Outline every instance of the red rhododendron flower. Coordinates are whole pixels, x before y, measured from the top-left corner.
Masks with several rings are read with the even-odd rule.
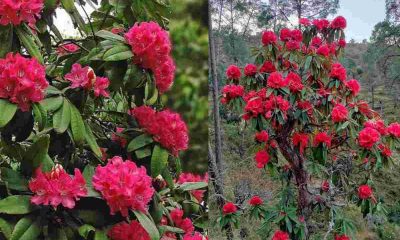
[[[268,152],[264,150],[261,150],[257,152],[254,158],[254,160],[255,160],[257,164],[257,168],[264,168],[267,163],[268,165],[269,160],[269,156]]]
[[[296,41],[301,42],[303,40],[303,36],[301,30],[297,29],[293,29],[291,32],[291,38]]]
[[[332,66],[331,70],[330,75],[331,78],[335,78],[343,82],[344,81],[345,81],[347,77],[347,73],[345,68],[339,63],[333,63]]]
[[[288,86],[289,82],[289,79],[283,78],[281,73],[277,72],[272,72],[274,73],[271,73],[267,80],[267,83],[268,87],[275,88],[282,88]]]
[[[342,38],[342,40],[341,38],[338,42],[338,44],[341,48],[345,48],[346,46],[346,40]]]
[[[263,200],[258,196],[254,196],[249,200],[249,204],[252,206],[258,206],[263,204]]]
[[[287,50],[290,51],[299,50],[300,48],[300,42],[293,40],[291,40],[287,42],[286,45]]]
[[[299,147],[300,153],[303,154],[305,148],[307,147],[309,139],[308,134],[304,133],[301,133],[297,132],[293,134],[292,139],[293,145]]]
[[[338,16],[332,20],[330,27],[333,29],[342,29],[346,28],[347,24],[346,20],[345,18],[341,16]]]
[[[358,141],[360,146],[367,149],[371,149],[380,139],[380,133],[376,130],[375,129],[370,127],[367,127],[365,128],[359,132]]]
[[[184,213],[184,211],[180,209],[176,208],[177,209],[173,209],[170,213],[171,218],[175,225],[176,226],[179,228],[180,228],[186,232],[184,233],[191,233],[194,231],[194,227],[192,222],[189,218],[185,218],[183,217]]]
[[[173,60],[171,56],[171,43],[169,37],[168,32],[163,29],[155,22],[140,22],[142,23],[137,23],[125,34],[125,38],[129,45],[130,45],[135,56],[133,60],[144,68],[152,70],[154,74],[156,82],[156,85],[160,93],[164,93],[172,86],[176,68]]]
[[[328,57],[330,53],[330,48],[326,45],[321,45],[317,50],[317,54],[321,55],[325,57]]]
[[[261,67],[260,70],[261,73],[271,73],[276,71],[277,70],[275,66],[272,62],[273,61],[265,61]]]
[[[266,100],[264,105],[266,112],[273,111],[273,110],[278,109],[284,113],[285,116],[286,114],[286,113],[290,108],[290,103],[281,96],[270,95],[270,97]]]
[[[123,27],[113,27],[111,30],[112,33],[117,34],[123,33],[125,30]]]
[[[241,73],[240,68],[235,65],[232,65],[228,66],[228,67],[226,71],[226,75],[228,79],[237,80],[239,80],[241,76]]]
[[[264,31],[262,35],[262,41],[263,45],[275,44],[277,41],[277,37],[273,31]]]
[[[258,69],[256,65],[252,64],[247,64],[244,69],[244,74],[247,76],[253,76],[257,73]]]
[[[147,232],[141,225],[138,221],[132,220],[131,219],[130,223],[122,222],[115,225],[108,231],[108,237],[112,240],[126,240],[130,239],[141,240],[149,240],[151,239],[148,233]]]
[[[311,23],[309,19],[305,18],[300,18],[299,20],[299,24],[304,26],[308,26],[312,24]]]
[[[370,186],[366,185],[363,185],[359,186],[358,190],[358,194],[359,198],[364,200],[370,198],[372,195],[372,188],[371,190]]]
[[[316,48],[320,47],[322,43],[322,39],[320,37],[316,36],[312,38],[311,41],[311,46],[316,47]]]
[[[84,67],[77,63],[73,64],[70,73],[66,74],[64,78],[71,82],[71,88],[76,88],[81,87],[86,90],[94,89],[94,95],[97,97],[102,96],[109,97],[109,93],[105,90],[109,87],[109,82],[108,78],[100,77],[96,77],[95,73],[94,73],[93,69],[88,66]]]
[[[320,132],[318,133],[317,133],[314,139],[314,145],[315,147],[319,145],[320,144],[324,144],[328,147],[332,146],[331,145],[331,140],[332,140],[330,135],[327,134],[329,133],[324,132]]]
[[[180,184],[182,184],[188,182],[208,182],[208,175],[207,173],[203,176],[197,174],[189,173],[182,173],[179,175],[178,182]],[[198,202],[202,202],[205,191],[206,190],[193,190],[189,192],[196,198]]]
[[[350,79],[352,80],[348,80],[345,84],[347,85],[346,86],[352,94],[353,96],[357,96],[360,90],[360,86],[359,82],[355,79]]]
[[[375,129],[383,136],[388,134],[388,132],[385,125],[384,121],[379,119],[380,120],[370,120],[364,123],[364,127],[370,127]]]
[[[192,232],[194,233],[189,233],[184,235],[183,240],[207,240],[209,239],[198,232]]]
[[[279,230],[277,230],[272,237],[272,239],[270,240],[289,240],[289,234],[286,232]]]
[[[248,101],[245,107],[245,112],[247,112],[252,117],[257,117],[258,115],[263,113],[264,111],[263,103],[262,99],[257,97],[258,98],[254,98]]]
[[[154,190],[152,186],[152,179],[146,173],[145,167],[137,167],[135,163],[129,160],[125,161],[120,157],[116,156],[109,160],[106,166],[98,166],[95,171],[92,181],[95,189],[100,192],[102,196],[106,201],[110,208],[112,216],[119,210],[124,217],[128,216],[128,210],[130,209],[144,212],[147,211],[147,206],[153,196]]]
[[[314,19],[312,22],[312,23],[319,31],[324,30],[327,28],[328,28],[329,24],[330,24],[328,20],[326,19]]]
[[[395,123],[391,123],[387,128],[388,133],[393,136],[397,138],[400,138],[400,124],[396,122]]]
[[[321,185],[321,190],[324,192],[328,192],[330,188],[330,185],[328,181],[326,180],[324,180]]]
[[[40,18],[40,13],[44,6],[44,0],[17,0],[19,1],[11,0],[0,0],[0,24],[5,26],[9,24],[16,25],[20,25],[23,21],[29,24],[33,28],[36,22],[36,18]]]
[[[4,59],[0,59],[0,98],[7,99],[11,102],[17,104],[22,111],[27,111],[30,109],[31,103],[39,102],[44,98],[45,92],[48,86],[48,83],[46,79],[45,67],[39,64],[39,62],[34,58],[29,59],[23,57],[19,54],[8,53]]]
[[[179,151],[187,149],[189,140],[187,127],[185,122],[182,119],[180,115],[176,113],[169,110],[165,110],[158,112],[147,106],[142,106],[134,108],[129,112],[136,120],[141,128],[142,128],[148,133],[153,136],[153,139],[161,144],[165,148],[169,150],[173,155],[178,156]]]
[[[241,85],[230,84],[223,87],[222,91],[223,95],[224,100],[225,98],[226,103],[228,103],[233,99],[240,97],[242,97],[244,93],[244,87]]]
[[[301,77],[297,74],[293,72],[291,72],[287,75],[286,80],[288,83],[289,81],[289,87],[290,91],[294,93],[296,92],[300,92],[303,88],[304,87],[302,83]]]
[[[79,198],[87,195],[86,182],[78,168],[74,170],[74,177],[72,177],[65,171],[61,165],[56,164],[50,172],[45,173],[44,174],[40,168],[36,169],[35,175],[33,179],[29,182],[29,188],[34,194],[31,198],[31,203],[38,205],[50,205],[55,208],[61,204],[65,207],[70,209],[74,208],[76,202]]]
[[[269,135],[267,131],[263,130],[261,132],[257,132],[255,135],[255,137],[256,141],[261,142],[267,142],[269,138]]]
[[[341,235],[335,235],[335,240],[350,240],[350,239],[347,235],[343,234]]]
[[[229,214],[235,213],[237,210],[237,206],[231,202],[227,202],[223,207],[223,211],[222,209],[224,215]]]
[[[348,116],[348,111],[346,107],[344,105],[340,104],[336,104],[334,108],[332,109],[331,116],[333,122],[336,123],[346,121]]]
[[[114,133],[112,133],[111,138],[111,140],[115,142],[120,144],[121,147],[125,147],[127,144],[127,139],[125,139],[125,138],[118,135]],[[126,129],[118,127],[117,127],[116,129],[116,133],[121,133]]]
[[[308,116],[311,117],[313,112],[313,106],[310,101],[298,101],[297,104],[298,109],[305,111],[306,111]]]
[[[289,41],[291,38],[291,30],[287,28],[283,28],[282,30],[281,28],[280,35],[280,40],[283,41]]]
[[[387,146],[383,144],[379,144],[378,147],[378,148],[381,152],[382,155],[386,157],[391,157],[392,153],[390,148]]]
[[[59,56],[62,56],[68,54],[77,52],[80,48],[79,46],[73,43],[67,43],[69,44],[64,44],[59,46],[56,51]]]

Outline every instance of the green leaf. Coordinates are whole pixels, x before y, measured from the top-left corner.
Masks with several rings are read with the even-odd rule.
[[[71,120],[71,116],[70,103],[67,101],[69,100],[64,99],[62,106],[53,116],[53,126],[56,132],[61,133],[65,132],[67,130]]]
[[[29,174],[33,172],[36,168],[41,167],[43,171],[47,171],[51,170],[51,169],[54,164],[53,162],[48,155],[48,151],[50,139],[49,135],[43,135],[35,141],[29,148],[24,155],[23,162],[21,163],[21,167],[23,171]]]
[[[4,167],[2,167],[1,170],[1,179],[6,183],[8,188],[20,191],[27,191],[28,189],[28,182],[19,172],[15,171],[12,169]]]
[[[85,139],[85,125],[83,121],[82,117],[78,109],[72,104],[70,105],[71,115],[71,127],[72,133],[74,140],[77,145],[81,145],[84,143]]]
[[[18,221],[12,233],[10,240],[33,240],[37,239],[41,232],[40,219],[39,217],[35,220],[32,219],[32,217],[24,217]]]
[[[61,96],[55,96],[57,97],[53,97],[47,98],[40,102],[40,103],[45,110],[51,112],[53,112],[57,110],[62,106],[63,102],[63,97]]]
[[[87,239],[91,231],[95,231],[95,228],[92,226],[87,224],[83,224],[85,225],[80,226],[78,230],[80,236],[81,236],[85,239]]]
[[[304,68],[305,71],[309,69],[311,62],[313,57],[312,56],[308,56],[306,59],[305,63]]]
[[[151,239],[154,240],[158,240],[160,239],[160,235],[158,230],[156,226],[152,220],[147,216],[143,213],[138,211],[134,211],[134,213],[136,216],[138,220],[143,227],[148,233],[149,234]]]
[[[128,59],[133,57],[133,54],[131,50],[128,46],[116,46],[106,51],[103,57],[103,60],[106,61],[119,61]]]
[[[154,147],[151,159],[151,173],[153,177],[156,177],[161,174],[162,170],[167,166],[169,153],[168,152],[167,150],[163,148],[158,145],[154,145],[156,146]]]
[[[146,147],[135,151],[136,157],[140,159],[150,156],[152,152],[150,147]]]
[[[55,87],[50,85],[49,85],[46,90],[46,95],[58,95],[62,94],[62,91],[61,91]]]
[[[127,147],[127,151],[130,152],[134,151],[147,145],[153,142],[153,141],[152,137],[146,134],[142,134],[130,141],[130,142]]]
[[[2,218],[0,218],[0,232],[4,235],[6,239],[9,239],[11,236],[13,228],[12,224],[11,224]]]
[[[0,107],[1,111],[0,118],[0,128],[4,127],[14,116],[17,110],[17,105],[15,104],[10,103],[8,100],[0,99]]]
[[[11,214],[26,214],[31,212],[35,209],[33,205],[30,202],[30,196],[26,195],[13,195],[8,197],[1,200],[0,201],[0,213]]]
[[[199,189],[206,188],[208,187],[208,183],[204,182],[187,182],[182,184],[181,183],[180,188],[181,190],[186,191],[196,190]]]
[[[116,41],[125,42],[125,39],[121,36],[113,33],[109,31],[103,30],[101,30],[97,32],[96,35],[97,36],[104,39]]]
[[[38,123],[39,131],[42,131],[46,125],[47,119],[47,113],[45,109],[39,104],[36,103],[32,105],[34,116],[35,119]]]
[[[108,240],[108,239],[107,235],[105,231],[102,231],[96,230],[94,240]]]
[[[7,53],[11,52],[12,48],[13,38],[13,26],[10,24],[6,25],[8,26],[0,26],[0,43],[1,41],[0,50],[0,58],[4,58],[5,57]]]
[[[39,63],[44,64],[44,62],[43,57],[41,53],[38,45],[36,44],[34,39],[32,35],[31,35],[23,29],[23,25],[20,25],[15,28],[15,29],[18,36],[22,44],[26,49],[32,57],[36,58],[39,62]]]
[[[102,153],[99,146],[98,145],[95,137],[89,125],[85,122],[85,137],[86,141],[89,145],[89,146],[95,155],[100,158],[102,157]]]
[[[94,188],[92,183],[92,179],[95,172],[95,167],[91,166],[92,165],[88,165],[84,168],[83,175],[83,176],[86,182],[86,186],[88,191],[88,197],[100,197],[100,195]]]

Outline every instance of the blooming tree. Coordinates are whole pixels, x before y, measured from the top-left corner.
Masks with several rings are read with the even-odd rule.
[[[226,71],[228,84],[223,88],[221,102],[234,111],[238,111],[247,125],[255,131],[255,152],[254,160],[257,167],[278,178],[283,184],[275,204],[263,203],[262,199],[255,196],[250,200],[248,210],[251,216],[262,220],[261,234],[276,239],[306,239],[309,234],[310,223],[315,213],[326,211],[330,217],[330,221],[326,223],[327,235],[331,234],[337,239],[350,239],[354,227],[339,211],[345,200],[356,203],[364,215],[380,212],[382,208],[379,193],[375,192],[371,174],[392,162],[392,150],[400,137],[400,123],[386,123],[380,115],[371,109],[366,101],[359,99],[360,85],[357,80],[348,78],[346,70],[339,61],[346,45],[343,31],[347,23],[343,17],[339,16],[331,21],[324,19],[300,19],[300,29],[283,28],[278,36],[272,31],[263,32],[261,41],[262,47],[254,49],[255,63],[244,66],[244,76],[239,66],[231,65]],[[236,208],[229,207],[230,211],[223,210],[219,221],[223,227],[230,222],[237,222],[239,213]],[[355,167],[349,171],[345,171],[340,167],[347,163]],[[357,182],[352,176],[358,172]]]
[[[53,1],[35,0],[7,1],[0,1],[0,89],[0,158],[1,162],[0,229],[2,239],[104,239],[120,240],[133,239],[147,240],[170,239],[201,240],[206,238],[203,234],[202,223],[205,219],[207,177],[182,171],[178,154],[188,148],[189,143],[187,126],[178,113],[165,109],[160,98],[167,93],[173,83],[176,69],[171,53],[172,45],[166,26],[165,9],[169,6],[163,1],[125,1],[123,5],[117,1],[101,1],[98,9],[91,14],[89,22],[85,22],[77,9],[82,6],[72,0]],[[57,8],[62,8],[68,12],[81,35],[78,39],[64,39],[53,24],[53,16]]]

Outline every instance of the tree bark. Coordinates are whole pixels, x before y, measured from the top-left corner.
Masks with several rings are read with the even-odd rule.
[[[218,95],[219,97],[219,88],[217,72],[216,66],[215,47],[215,43],[214,38],[211,18],[211,14],[209,14],[209,70],[211,73],[212,89],[213,109],[214,123],[215,157],[217,166],[219,172],[223,169],[222,146],[221,129],[220,125],[219,104]]]

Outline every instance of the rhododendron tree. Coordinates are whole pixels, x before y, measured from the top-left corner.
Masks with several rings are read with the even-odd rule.
[[[344,206],[343,202],[356,204],[364,215],[378,213],[382,213],[382,201],[370,174],[392,163],[392,151],[399,141],[400,133],[400,124],[387,122],[364,101],[359,98],[360,86],[358,80],[347,77],[347,72],[340,62],[346,43],[343,30],[348,26],[345,18],[338,16],[331,21],[324,19],[300,19],[299,29],[282,28],[278,34],[270,30],[265,30],[262,34],[259,47],[253,49],[255,63],[250,63],[259,67],[256,73],[248,74],[249,64],[242,66],[235,66],[235,77],[231,74],[226,77],[229,89],[244,89],[244,93],[235,95],[235,101],[221,101],[231,110],[241,115],[242,124],[253,130],[255,143],[254,160],[251,164],[282,182],[281,192],[275,196],[276,200],[266,204],[256,195],[250,200],[249,204],[235,214],[250,211],[250,216],[260,218],[262,222],[259,232],[263,238],[274,239],[309,239],[315,215],[324,211],[329,218],[326,222],[327,236],[337,239],[351,239],[353,226],[347,221],[343,220],[339,206]],[[340,171],[340,166],[347,161],[351,161],[353,169],[347,172]],[[227,213],[223,210],[221,218],[228,222]],[[224,86],[223,98],[227,99],[226,91]],[[356,172],[358,176],[356,182],[352,176]],[[244,78],[238,70],[244,71]],[[227,72],[233,73],[231,66]],[[319,184],[315,184],[317,178]]]
[[[113,240],[206,239],[203,227],[207,217],[207,189],[208,175],[183,172],[179,155],[189,147],[188,127],[179,114],[164,106],[168,93],[174,82],[176,67],[171,51],[173,47],[168,30],[167,10],[170,6],[163,1],[131,1],[121,4],[116,1],[90,1],[90,5],[98,6],[91,15],[83,18],[77,8],[84,8],[88,1],[63,0],[59,1],[27,0],[0,0],[0,111],[0,173],[0,239],[109,239]],[[69,39],[64,38],[53,23],[56,9],[64,9],[70,16],[79,35]],[[228,93],[228,99],[241,97],[244,90],[236,89]]]

